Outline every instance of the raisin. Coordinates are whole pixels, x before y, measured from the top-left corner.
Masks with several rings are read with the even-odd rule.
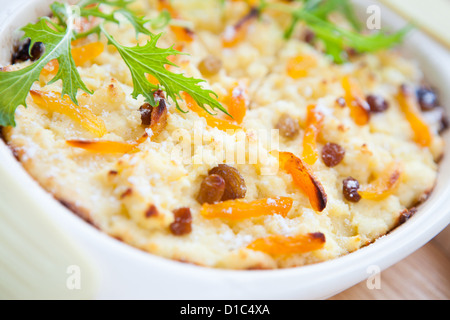
[[[222,66],[222,61],[218,58],[212,55],[210,55],[205,58],[199,63],[198,68],[202,75],[206,77],[210,77],[216,75],[221,70]]]
[[[141,121],[142,125],[147,127],[149,126],[153,133],[153,137],[158,136],[167,124],[168,115],[168,111],[164,94],[161,90],[157,90],[154,94],[155,100],[158,104],[155,108],[148,103],[144,103],[139,109],[141,116]]]
[[[316,39],[316,35],[312,30],[308,29],[304,31],[303,37],[303,41],[311,45],[313,44],[315,39]]]
[[[370,107],[370,111],[374,113],[380,113],[386,111],[389,107],[389,105],[387,101],[382,97],[378,95],[370,95],[366,97],[366,100]]]
[[[326,166],[330,167],[334,167],[338,165],[344,158],[345,154],[345,149],[339,145],[334,143],[328,143],[323,147],[322,152],[322,159]]]
[[[148,103],[144,103],[139,109],[141,115],[141,119],[142,125],[147,126],[149,126],[151,123],[151,116],[153,109],[153,107]]]
[[[343,181],[343,194],[344,196],[348,201],[357,203],[361,200],[361,196],[359,195],[358,190],[360,187],[359,182],[355,179],[351,177],[349,177]]]
[[[170,224],[169,228],[170,228],[171,233],[177,236],[179,236],[191,233],[192,229],[192,217],[190,208],[189,208],[183,207],[185,208],[180,208],[173,211],[174,217],[174,222]]]
[[[225,180],[221,176],[216,174],[213,174],[206,177],[203,181],[201,185],[199,193],[197,197],[197,201],[201,204],[207,203],[212,204],[221,200],[223,196],[225,189]]]
[[[23,43],[13,55],[12,59],[12,63],[14,64],[18,62],[23,62],[29,60],[34,61],[39,59],[42,55],[45,49],[43,43],[39,42],[34,43],[32,47],[30,53],[30,48],[31,42],[29,38],[27,41]]]
[[[417,99],[421,108],[422,111],[429,111],[433,109],[438,106],[439,102],[438,101],[437,95],[434,91],[430,89],[425,87],[420,87],[422,88],[417,89],[416,93]]]
[[[291,139],[295,138],[299,133],[300,131],[300,127],[297,121],[287,114],[282,114],[277,123],[275,127],[277,129],[278,129],[281,136]]]
[[[222,195],[221,201],[240,199],[244,198],[247,190],[244,178],[241,175],[237,169],[232,167],[225,164],[221,164],[216,167],[212,169],[207,173],[210,175],[215,174],[220,176],[224,179],[225,183],[225,187],[223,197]]]

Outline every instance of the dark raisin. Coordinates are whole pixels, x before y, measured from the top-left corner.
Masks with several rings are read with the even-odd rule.
[[[361,196],[359,195],[358,190],[360,187],[359,182],[355,179],[351,177],[349,177],[343,181],[343,194],[345,198],[346,199],[351,202],[358,202],[361,200]]]
[[[312,45],[316,37],[316,35],[312,30],[308,29],[305,30],[303,37],[304,42],[305,42]]]
[[[334,143],[328,143],[323,147],[322,152],[322,159],[326,166],[330,167],[334,167],[337,165],[344,159],[345,155],[345,149],[339,145]]]
[[[170,228],[171,233],[177,236],[188,234],[192,231],[192,217],[190,208],[180,208],[173,211],[174,217],[174,222],[170,224],[169,228]]]
[[[376,95],[370,95],[366,97],[366,100],[370,107],[370,111],[374,113],[380,113],[385,111],[389,108],[389,104],[388,103],[382,96]]]
[[[295,138],[299,133],[300,131],[300,127],[298,121],[292,118],[290,115],[286,114],[282,114],[277,123],[275,126],[275,129],[278,129],[281,136],[291,139]]]
[[[144,103],[139,109],[141,115],[141,119],[142,125],[147,126],[149,126],[151,123],[151,116],[153,109],[153,107],[148,103]]]
[[[354,48],[353,48],[350,47],[345,49],[345,52],[349,58],[351,57],[355,57],[359,55],[359,52]]]
[[[223,196],[225,189],[225,180],[221,176],[216,174],[213,174],[206,177],[203,181],[201,185],[199,193],[197,197],[197,201],[201,204],[205,203],[212,204],[221,200]]]
[[[148,103],[146,103],[141,106],[139,110],[141,115],[141,121],[142,125],[148,127],[149,125],[152,130],[153,134],[152,138],[160,134],[167,124],[168,115],[168,111],[164,94],[161,90],[157,90],[154,94],[155,100],[158,104],[155,108]]]
[[[210,175],[215,174],[220,176],[224,179],[225,183],[225,188],[224,193],[221,199],[221,201],[240,199],[244,198],[247,190],[244,178],[241,175],[237,169],[232,167],[225,164],[221,164],[216,167],[212,169],[207,173]]]
[[[438,106],[439,102],[438,101],[437,95],[434,91],[430,89],[425,87],[421,87],[416,91],[417,99],[421,108],[422,111],[429,111],[433,109]]]
[[[218,58],[212,55],[210,55],[205,58],[199,63],[198,68],[202,75],[206,77],[210,77],[216,75],[221,70],[222,66],[222,61]]]
[[[15,53],[13,54],[12,61],[13,65],[14,63],[23,62],[29,60],[34,61],[39,59],[42,55],[44,51],[44,47],[43,43],[39,42],[34,43],[33,47],[31,49],[31,53],[30,50],[30,46],[31,42],[29,38],[28,40],[21,45],[19,47]]]

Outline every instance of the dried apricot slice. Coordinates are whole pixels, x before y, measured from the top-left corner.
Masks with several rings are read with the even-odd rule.
[[[348,76],[344,76],[342,79],[342,86],[345,92],[345,96],[344,98],[348,107],[350,108],[350,115],[354,121],[358,125],[364,125],[368,123],[370,119],[370,107],[366,101],[365,102],[364,96],[361,90],[355,81]]]
[[[399,184],[402,171],[401,166],[399,162],[395,162],[388,166],[373,182],[366,186],[361,188],[358,192],[360,196],[364,199],[373,200],[382,200],[390,195],[394,192],[396,188]]]
[[[183,93],[184,99],[188,108],[196,113],[201,117],[205,118],[207,124],[211,127],[217,128],[224,131],[229,130],[238,130],[243,128],[234,124],[227,120],[216,118],[203,109],[199,107],[193,98],[187,93]]]
[[[237,124],[241,124],[246,114],[247,108],[247,96],[246,87],[241,84],[237,83],[229,90],[228,95],[225,100],[225,104],[227,104],[228,108],[228,113],[232,116],[231,120],[234,120]]]
[[[316,141],[319,133],[323,125],[324,115],[320,112],[316,110],[314,105],[310,105],[308,108],[307,115],[306,126],[303,139],[303,147],[302,158],[307,164],[312,165],[316,162],[319,157],[319,154],[317,150]]]
[[[50,112],[55,112],[66,115],[79,124],[84,128],[98,137],[103,136],[106,132],[106,126],[102,119],[93,114],[92,111],[85,106],[77,106],[66,96],[62,99],[60,93],[49,91],[45,92],[31,89],[30,94],[34,102],[41,108]]]
[[[93,42],[82,46],[75,47],[71,50],[74,61],[76,66],[81,66],[87,62],[99,56],[104,50],[104,44],[101,42]],[[52,60],[45,66],[41,72],[41,75],[46,76],[57,73],[59,66],[58,60]]]
[[[178,41],[190,43],[191,42],[194,40],[194,32],[189,29],[185,27],[175,26],[170,26],[171,31],[173,32],[177,40]]]
[[[81,66],[87,62],[97,57],[103,52],[105,48],[103,43],[101,42],[93,42],[82,46],[76,47],[75,47],[71,50],[74,61],[77,66]]]
[[[325,209],[327,202],[327,196],[323,187],[319,181],[315,177],[310,167],[302,160],[290,152],[279,152],[279,157],[280,167],[288,172],[292,177],[294,182],[303,192],[307,196],[312,207],[316,211],[321,212]]]
[[[144,134],[143,136],[138,139],[134,141],[127,142],[123,142],[103,140],[67,140],[66,143],[72,147],[80,148],[88,151],[105,154],[122,153],[122,154],[129,153],[135,150],[142,143],[148,138],[148,134]]]
[[[317,60],[313,57],[309,55],[299,55],[289,59],[287,65],[287,73],[291,78],[295,79],[299,79],[307,76],[309,72],[309,70],[317,66]]]
[[[194,38],[193,36],[193,32],[189,29],[184,27],[176,26],[171,25],[170,28],[171,30],[174,34],[177,40],[177,41],[186,42],[192,42]],[[167,10],[169,12],[172,19],[175,19],[180,17],[179,13],[174,9],[171,3],[167,0],[159,0],[158,3],[158,7],[159,11]]]
[[[431,131],[429,127],[422,118],[420,114],[419,107],[416,101],[410,91],[404,86],[402,86],[396,96],[396,98],[400,106],[401,110],[409,123],[412,130],[414,134],[414,141],[418,144],[423,147],[427,147],[431,145],[433,137]]]
[[[263,252],[273,256],[296,254],[309,252],[321,249],[324,247],[326,241],[324,233],[316,232],[318,233],[300,234],[302,235],[290,236],[274,235],[267,237],[258,239],[249,244],[246,248]]]
[[[201,210],[201,215],[206,218],[210,219],[215,218],[219,218],[231,221],[238,221],[261,216],[278,214],[284,217],[286,217],[293,204],[293,199],[288,197],[276,197],[270,198],[261,199],[250,202],[244,202],[240,200],[231,200],[212,204],[204,203]]]

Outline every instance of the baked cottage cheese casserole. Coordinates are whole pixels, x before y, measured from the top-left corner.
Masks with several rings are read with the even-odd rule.
[[[133,246],[157,255],[203,266],[234,269],[270,269],[300,266],[337,258],[371,243],[408,219],[431,192],[437,179],[439,159],[443,156],[444,142],[440,135],[448,124],[435,92],[426,85],[419,66],[391,47],[401,40],[407,30],[392,34],[359,32],[360,26],[347,1],[248,1],[190,0],[94,1],[86,0],[73,7],[60,2],[52,5],[52,16],[23,28],[26,38],[15,51],[11,64],[0,71],[0,115],[4,139],[27,171],[52,195],[75,213],[104,232]]]

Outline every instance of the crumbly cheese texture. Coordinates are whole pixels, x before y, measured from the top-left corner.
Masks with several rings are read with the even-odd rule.
[[[184,20],[191,21],[193,29],[193,41],[180,43],[170,27],[165,28],[158,46],[168,47],[175,43],[186,55],[175,57],[175,63],[181,68],[171,70],[207,80],[202,85],[215,91],[222,100],[236,83],[243,83],[247,88],[247,113],[241,125],[246,139],[255,140],[258,132],[273,130],[281,114],[288,114],[300,124],[300,134],[292,140],[280,136],[276,149],[301,156],[307,106],[313,104],[325,115],[318,140],[318,151],[328,142],[337,143],[346,150],[344,161],[331,169],[319,158],[311,168],[323,187],[328,199],[325,211],[318,213],[312,209],[307,197],[294,183],[291,175],[282,170],[264,172],[277,161],[271,152],[275,141],[246,150],[244,161],[233,160],[226,152],[216,152],[218,146],[225,145],[234,155],[241,149],[242,133],[230,133],[208,126],[204,118],[192,111],[184,113],[177,110],[173,101],[167,101],[169,112],[167,125],[157,138],[142,143],[138,151],[125,154],[103,154],[69,146],[66,141],[72,139],[92,139],[97,138],[66,115],[42,110],[29,96],[27,108],[19,107],[16,113],[17,127],[4,129],[5,138],[29,173],[51,194],[104,232],[133,246],[163,257],[209,267],[242,269],[295,267],[336,258],[354,251],[384,235],[396,226],[401,212],[423,200],[434,187],[438,170],[437,162],[443,151],[443,141],[438,132],[439,123],[427,118],[434,135],[431,147],[422,147],[413,141],[414,133],[394,97],[402,83],[417,86],[424,80],[418,66],[394,51],[360,55],[341,65],[335,64],[317,48],[300,40],[304,29],[300,28],[290,40],[283,40],[286,16],[268,12],[250,24],[243,40],[230,48],[224,48],[222,40],[228,29],[249,11],[245,1],[227,1],[223,8],[220,1],[173,0],[172,4]],[[104,121],[108,133],[99,139],[124,142],[136,140],[144,134],[139,108],[144,102],[142,97],[133,100],[131,75],[116,50],[109,46],[100,56],[78,68],[81,77],[93,94],[79,93],[79,102]],[[275,214],[233,222],[218,218],[208,219],[200,214],[201,206],[196,199],[201,183],[210,169],[223,163],[236,167],[245,180],[247,191],[244,202],[279,196],[295,199],[292,208],[286,217]],[[346,201],[342,191],[342,181],[351,176],[364,186],[394,161],[400,162],[402,167],[400,183],[393,193],[384,199],[375,201],[363,199],[357,203]],[[340,80],[346,74],[358,80],[365,94],[377,94],[386,98],[390,106],[385,112],[373,114],[368,125],[357,125],[350,116],[350,109],[335,102],[345,95]],[[293,236],[317,232],[324,233],[326,240],[324,248],[307,253],[275,256],[246,248],[252,241],[273,235]],[[181,236],[172,235],[169,226],[174,220],[173,210],[186,206],[192,211],[192,232]],[[312,56],[318,63],[307,70],[306,76],[294,80],[286,73],[289,59],[301,55]],[[146,37],[137,38],[131,26],[124,22],[119,26],[108,26],[109,30],[116,40],[125,45],[145,43]],[[201,61],[210,54],[218,58],[224,63],[217,75],[204,77],[198,67]],[[133,6],[150,17],[156,17],[157,1],[139,1]],[[33,86],[34,90],[61,92],[61,82],[46,85],[46,78]],[[179,137],[187,133],[190,138],[188,154],[181,152],[186,141]],[[256,151],[262,154],[253,164],[247,161]],[[157,214],[148,215],[148,209],[156,206]],[[184,102],[180,100],[181,109],[188,110]],[[227,118],[219,113],[216,117]]]

